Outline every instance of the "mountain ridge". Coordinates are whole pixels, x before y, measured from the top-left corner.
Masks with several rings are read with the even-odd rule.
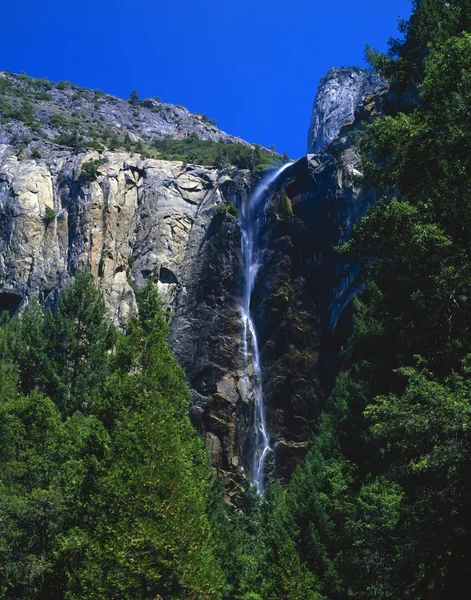
[[[52,145],[100,150],[124,148],[138,152],[157,153],[159,148],[151,148],[152,144],[163,139],[183,140],[191,136],[207,142],[220,142],[240,145],[253,149],[258,148],[275,157],[276,153],[257,144],[252,144],[239,137],[231,135],[219,129],[214,122],[205,115],[191,112],[182,106],[162,102],[159,97],[140,99],[133,93],[128,101],[98,90],[77,86],[68,81],[52,82],[46,79],[33,78],[25,74],[16,75],[5,71],[0,71],[0,144],[22,144],[32,150]]]

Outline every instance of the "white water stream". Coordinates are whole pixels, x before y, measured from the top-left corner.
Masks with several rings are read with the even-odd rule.
[[[266,424],[265,409],[263,399],[262,377],[257,332],[250,312],[251,298],[257,273],[261,265],[262,255],[262,250],[259,246],[261,230],[264,221],[267,204],[270,198],[270,188],[276,181],[280,175],[291,163],[287,163],[264,176],[255,188],[248,201],[242,205],[240,222],[242,233],[242,251],[244,259],[244,290],[242,303],[243,349],[246,368],[250,375],[250,365],[253,371],[252,380],[252,387],[254,398],[254,422],[255,436],[253,453],[252,476],[252,482],[259,494],[263,495],[264,489],[265,461],[272,450]]]

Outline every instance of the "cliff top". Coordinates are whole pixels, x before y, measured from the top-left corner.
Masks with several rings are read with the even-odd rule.
[[[312,115],[308,138],[307,153],[316,153],[326,146],[337,136],[344,125],[354,121],[355,112],[367,96],[376,92],[385,87],[386,81],[371,70],[354,67],[342,67],[338,68],[331,68],[325,76],[320,81],[313,107]]]
[[[76,151],[90,149],[101,151],[122,149],[149,157],[177,160],[213,165],[225,162],[246,168],[268,165],[277,155],[273,152],[230,135],[218,129],[214,121],[204,115],[191,113],[182,106],[163,103],[158,97],[141,100],[133,93],[128,101],[96,90],[79,87],[67,81],[56,82],[0,71],[0,143],[18,146],[19,153],[26,149],[26,155],[43,154],[62,146]]]

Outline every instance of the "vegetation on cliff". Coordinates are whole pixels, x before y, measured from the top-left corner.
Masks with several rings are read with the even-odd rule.
[[[252,145],[217,129],[216,123],[205,115],[192,115],[183,107],[164,103],[158,98],[139,99],[137,92],[133,91],[128,102],[96,90],[85,89],[66,82],[53,83],[48,80],[30,77],[23,73],[19,75],[0,72],[0,132],[7,141],[17,147],[19,155],[40,158],[45,143],[48,147],[63,146],[77,152],[93,149],[101,152],[105,150],[134,152],[145,158],[159,158],[167,160],[177,160],[200,165],[220,167],[231,165],[241,168],[262,170],[282,160],[277,154],[258,145]]]
[[[213,479],[204,445],[188,419],[189,392],[184,374],[168,348],[168,332],[156,288],[150,281],[137,293],[139,313],[129,321],[125,333],[117,331],[107,318],[105,304],[90,274],[82,271],[60,298],[55,315],[33,302],[20,317],[9,320],[6,313],[0,327],[0,584],[0,598],[95,600],[168,598],[261,600],[266,599],[319,600],[316,578],[301,561],[290,533],[294,521],[286,509],[286,496],[279,485],[273,486],[262,504],[254,491],[248,490],[240,511],[231,515],[225,510],[217,484]]]

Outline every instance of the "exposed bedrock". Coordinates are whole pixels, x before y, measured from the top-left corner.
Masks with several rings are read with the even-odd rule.
[[[361,69],[357,67],[344,67],[340,68],[331,68],[321,81],[318,89],[313,107],[311,122],[309,130],[307,150],[308,154],[320,151],[336,138],[344,125],[354,123],[356,110],[360,109],[366,97],[385,88],[385,81],[376,74],[366,69]]]
[[[233,168],[219,169],[137,157],[124,153],[74,153],[56,149],[40,159],[17,158],[14,147],[0,144],[0,308],[13,314],[35,297],[51,307],[79,269],[88,267],[100,285],[114,323],[123,326],[135,308],[134,288],[150,277],[155,278],[170,320],[170,344],[186,372],[192,394],[191,419],[204,437],[213,464],[225,485],[229,503],[251,466],[253,434],[253,399],[250,382],[253,373],[246,372],[242,348],[241,302],[243,262],[239,222],[222,208],[230,202],[240,207],[248,199],[255,182],[253,173]],[[267,465],[269,474],[285,481],[304,454],[336,368],[336,349],[348,330],[351,299],[359,288],[356,265],[338,257],[333,248],[348,239],[353,226],[377,196],[355,185],[359,167],[357,153],[350,145],[348,133],[381,112],[382,92],[364,97],[353,118],[337,121],[335,137],[321,150],[296,162],[268,192],[270,196],[263,236],[264,257],[252,297],[252,310],[259,337],[268,428],[275,451]],[[96,179],[90,182],[82,175],[82,163],[101,158]]]
[[[234,169],[223,172],[213,169],[151,159],[142,160],[124,153],[105,153],[96,181],[87,184],[80,169],[85,162],[100,157],[94,152],[78,154],[57,152],[52,159],[42,160],[17,159],[12,146],[0,145],[0,295],[13,294],[25,301],[34,296],[49,304],[53,304],[58,294],[68,283],[78,269],[88,267],[99,283],[114,322],[124,324],[135,306],[133,283],[139,285],[150,276],[156,279],[165,305],[173,312],[178,295],[185,292],[188,261],[194,258],[190,251],[205,234],[215,216],[215,207],[223,203],[225,195],[229,198],[250,185],[250,173]]]
[[[95,152],[78,154],[59,152],[40,160],[18,159],[12,146],[2,145],[0,149],[0,309],[15,313],[36,296],[46,305],[53,306],[78,269],[89,268],[103,292],[111,317],[117,325],[123,325],[136,307],[134,289],[150,277],[155,278],[169,317],[172,348],[186,371],[193,396],[191,418],[205,436],[213,463],[221,474],[231,473],[231,480],[239,481],[243,475],[241,468],[248,455],[247,436],[250,429],[250,412],[240,348],[241,340],[240,309],[241,263],[240,230],[237,220],[221,208],[231,202],[239,204],[246,200],[254,179],[250,172],[231,168],[221,170],[150,159],[143,160],[125,153],[106,153],[101,157]],[[89,160],[102,158],[97,179],[88,183],[82,175],[82,165]]]
[[[381,93],[366,97],[353,122],[341,127],[335,139],[320,152],[301,159],[285,172],[283,183],[275,189],[267,213],[264,243],[265,257],[257,278],[252,299],[252,308],[261,346],[264,394],[268,417],[268,426],[274,448],[274,475],[285,483],[303,455],[338,368],[338,350],[350,331],[352,299],[362,286],[358,276],[358,265],[338,254],[334,249],[348,240],[354,225],[377,199],[377,192],[358,186],[359,160],[357,152],[351,145],[348,133],[363,123],[376,117],[381,108],[382,97]]]

